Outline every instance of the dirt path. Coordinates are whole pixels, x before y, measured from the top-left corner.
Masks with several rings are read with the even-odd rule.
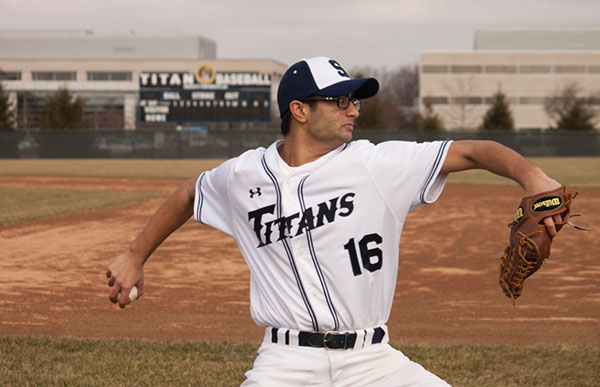
[[[123,311],[109,303],[104,269],[133,239],[159,204],[159,199],[139,204],[0,227],[0,335],[63,335],[89,338],[112,337],[209,340],[261,340],[263,329],[255,326],[249,315],[249,273],[233,240],[220,232],[190,221],[163,244],[146,267],[147,295]],[[573,209],[586,215],[579,221],[595,230],[587,233],[566,229],[557,237],[549,263],[526,282],[524,293],[515,307],[502,293],[497,283],[498,261],[507,239],[507,228],[520,192],[516,187],[486,187],[449,185],[437,204],[423,207],[410,215],[402,239],[400,268],[395,303],[389,323],[392,341],[398,343],[465,344],[490,344],[505,343],[524,344],[543,343],[600,344],[600,218],[600,189],[582,189]],[[174,180],[55,178],[2,178],[0,185],[122,190],[168,193],[183,181]]]

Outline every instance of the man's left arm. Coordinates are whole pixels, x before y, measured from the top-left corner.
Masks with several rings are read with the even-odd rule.
[[[523,196],[529,196],[558,188],[561,184],[551,178],[541,169],[513,150],[493,141],[466,141],[456,141],[451,144],[441,170],[441,174],[445,174],[472,169],[483,169],[517,182],[524,190]],[[560,223],[561,219],[544,218],[546,227],[552,237],[557,233],[554,222]]]

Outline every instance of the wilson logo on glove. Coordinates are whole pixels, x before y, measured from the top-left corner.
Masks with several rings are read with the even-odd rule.
[[[563,203],[560,197],[544,197],[535,201],[532,205],[531,210],[537,212],[546,211],[550,211],[559,208]]]

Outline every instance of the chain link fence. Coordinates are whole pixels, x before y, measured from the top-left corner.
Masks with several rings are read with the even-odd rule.
[[[163,158],[167,159],[190,158],[229,158],[240,154],[246,150],[262,146],[267,147],[274,141],[282,137],[278,131],[240,131],[234,130],[172,131],[87,131],[26,131],[0,132],[0,158]],[[600,157],[600,132],[552,131],[536,132],[532,131],[516,132],[494,131],[464,132],[443,132],[408,130],[356,130],[353,139],[367,139],[374,143],[393,140],[415,141],[420,142],[438,140],[458,140],[469,139],[497,141],[513,149],[527,157]]]

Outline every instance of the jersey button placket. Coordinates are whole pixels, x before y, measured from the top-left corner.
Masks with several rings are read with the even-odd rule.
[[[282,198],[284,202],[284,211],[286,215],[290,215],[293,211],[292,210],[297,206],[296,201],[296,197],[294,194],[295,190],[291,179],[287,179],[283,185],[282,190]]]
[[[295,188],[291,179],[287,179],[282,186],[282,215],[285,217],[289,217],[299,212],[299,206],[297,198],[295,194]],[[288,237],[288,242],[292,248],[295,253],[293,238],[293,225],[288,223],[289,228],[285,232]]]
[[[288,179],[285,184],[286,197],[284,198],[287,200],[288,204],[293,204],[296,200],[296,196],[294,195],[295,189],[292,179]]]

